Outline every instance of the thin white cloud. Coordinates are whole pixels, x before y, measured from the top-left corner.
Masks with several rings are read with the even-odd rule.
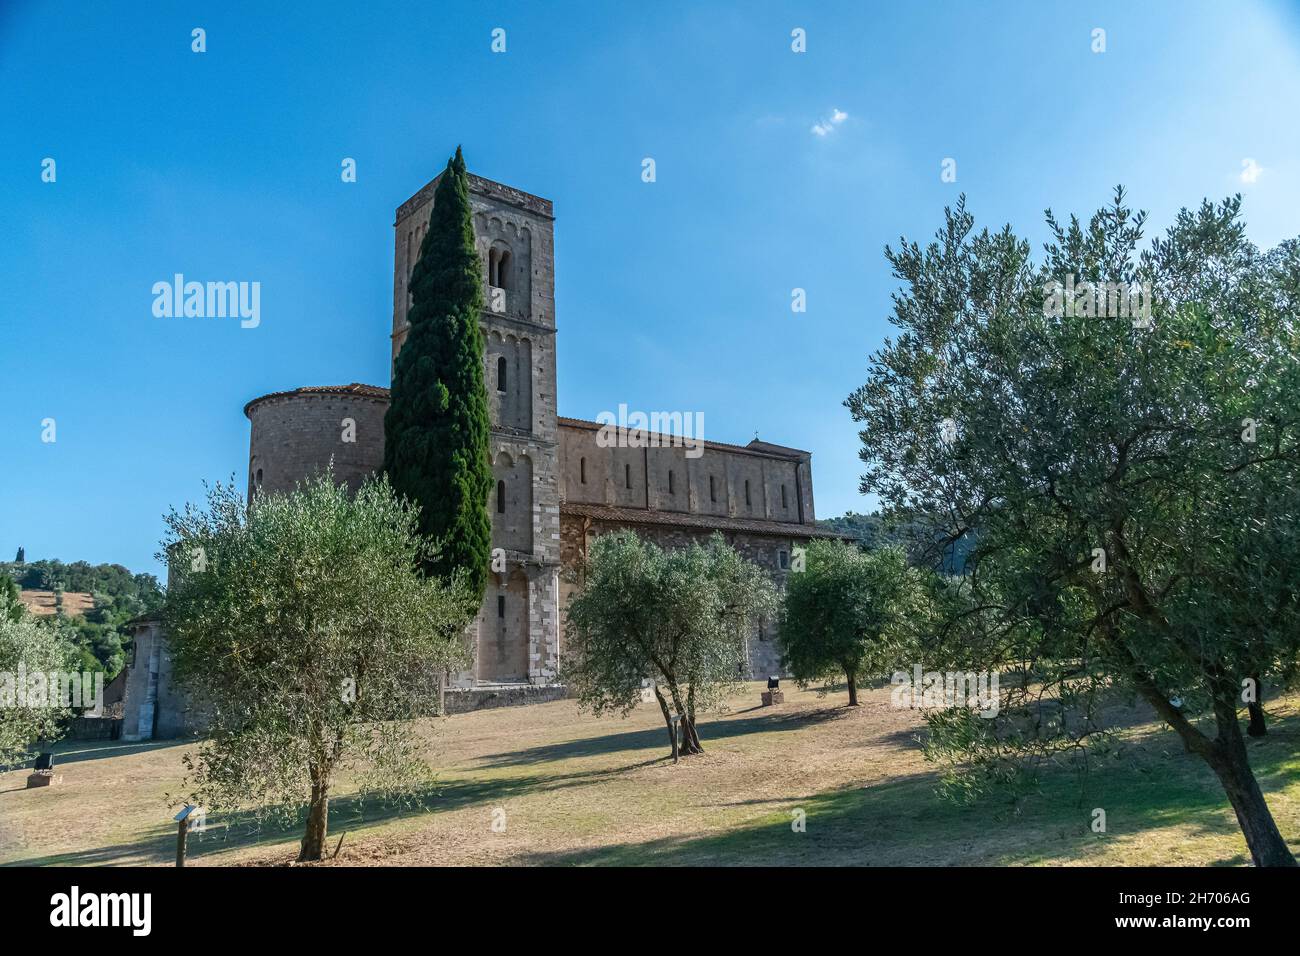
[[[1253,158],[1246,158],[1241,161],[1242,169],[1240,176],[1240,181],[1245,184],[1252,184],[1256,182],[1264,170]]]
[[[824,137],[833,132],[837,126],[843,123],[848,117],[847,113],[834,107],[831,112],[830,116],[814,124],[811,128],[811,132],[820,137]]]

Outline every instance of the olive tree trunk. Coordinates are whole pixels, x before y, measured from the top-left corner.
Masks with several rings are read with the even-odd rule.
[[[671,751],[674,762],[678,761],[679,751],[678,735],[667,700],[660,691],[657,683],[654,683],[654,692],[664,718],[669,739]]]
[[[1241,733],[1234,702],[1220,703],[1216,710],[1217,736],[1214,742],[1213,757],[1207,759],[1221,782],[1233,808],[1256,866],[1297,866],[1296,861],[1279,830],[1250,767],[1244,740]]]
[[[1254,685],[1254,700],[1248,702],[1247,707],[1249,716],[1248,735],[1252,737],[1261,737],[1267,735],[1267,726],[1262,705],[1263,701],[1263,685],[1258,676],[1253,676],[1252,680]]]
[[[320,860],[324,858],[327,833],[329,798],[329,780],[328,773],[317,768],[312,768],[312,789],[306,828],[298,859],[299,862]]]
[[[695,726],[693,710],[684,703],[680,690],[675,681],[670,676],[669,681],[669,691],[672,698],[674,708],[678,716],[678,728],[681,742],[680,751],[682,755],[691,755],[698,754],[703,752]]]
[[[1142,695],[1182,738],[1187,749],[1205,760],[1217,776],[1234,811],[1255,866],[1297,866],[1296,861],[1278,828],[1251,769],[1238,717],[1235,690],[1230,684],[1216,695],[1214,709],[1217,735],[1212,739],[1202,733],[1149,682],[1145,681],[1140,688]]]

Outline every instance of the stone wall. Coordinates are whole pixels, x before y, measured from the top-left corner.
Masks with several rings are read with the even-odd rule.
[[[566,573],[560,581],[561,607],[565,609],[580,585],[578,574],[592,539],[598,535],[628,528],[627,524],[587,518],[561,512],[561,554]],[[806,545],[808,539],[781,534],[765,534],[743,531],[728,530],[719,532],[726,541],[746,558],[768,571],[779,591],[783,591],[788,574],[788,559],[795,546]],[[783,675],[774,621],[762,621],[747,642],[747,679],[761,679],[771,675]],[[645,523],[631,526],[637,534],[666,550],[679,549],[693,542],[705,542],[714,533],[712,529],[678,527]],[[781,567],[784,553],[787,567]],[[562,613],[560,632],[564,632]]]
[[[134,635],[133,648],[123,701],[122,740],[131,741],[172,738],[190,735],[200,731],[207,724],[202,708],[195,706],[174,679],[170,652],[160,621],[146,620],[130,625]]]
[[[657,447],[602,447],[598,423],[565,418],[560,420],[560,457],[563,480],[562,501],[788,523],[814,524],[811,484],[811,455],[792,449],[780,454],[707,441],[693,458],[685,448],[657,438]]]
[[[120,738],[123,724],[123,718],[77,716],[69,722],[63,739],[80,741],[103,740],[114,740]]]
[[[553,209],[550,201],[472,174],[468,176],[476,243],[484,268],[484,308],[504,325],[526,333],[532,325],[537,332],[555,332]],[[397,209],[395,217],[393,342],[392,355],[395,360],[408,330],[406,318],[410,305],[409,280],[427,231],[439,174]],[[503,286],[490,286],[490,259],[504,248],[510,253]],[[554,387],[549,390],[552,420],[554,416]]]
[[[532,413],[533,384],[532,339],[529,335],[495,329],[485,330],[486,381],[491,421],[500,427],[530,433],[534,425]]]
[[[355,384],[348,386],[310,388],[264,396],[247,404],[245,411],[250,420],[249,489],[270,493],[291,491],[295,484],[325,469],[332,461],[335,480],[345,482],[354,493],[366,477],[382,467],[384,450],[384,416],[388,406],[387,390]]]
[[[555,338],[553,216],[550,201],[471,174],[470,197],[476,245],[483,264],[484,308],[480,315],[485,345],[484,369],[489,405],[494,486],[488,504],[493,526],[492,545],[505,551],[506,570],[493,575],[472,630],[476,653],[473,667],[455,678],[454,685],[464,687],[477,683],[526,681],[541,685],[554,678],[558,663],[559,492],[558,481]],[[393,345],[394,362],[408,334],[409,282],[430,219],[437,177],[399,207],[395,215]]]
[[[555,684],[523,684],[509,687],[488,687],[447,689],[444,698],[444,713],[449,715],[485,709],[541,703],[565,699],[567,695],[566,687]]]

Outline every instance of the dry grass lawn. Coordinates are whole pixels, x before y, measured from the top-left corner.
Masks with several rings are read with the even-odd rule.
[[[1084,780],[1067,769],[1046,773],[1040,791],[1018,804],[996,799],[961,807],[937,797],[935,768],[924,761],[915,738],[925,727],[915,712],[890,709],[888,688],[866,691],[860,708],[845,707],[843,695],[790,689],[779,708],[758,708],[759,685],[751,684],[732,700],[729,712],[703,720],[700,733],[707,753],[672,766],[657,708],[642,706],[626,720],[581,715],[573,701],[473,713],[420,724],[438,780],[417,809],[360,801],[345,779],[330,813],[331,841],[347,833],[337,865],[719,864],[724,865],[995,865],[999,864],[1240,865],[1249,860],[1233,815],[1210,772],[1170,734],[1140,720],[1125,732],[1121,755],[1093,768]],[[24,790],[26,770],[0,774],[0,864],[171,864],[174,856],[176,794],[182,793],[182,755],[193,743],[129,743],[63,744],[56,768],[63,781],[52,788]],[[1252,759],[1280,828],[1300,855],[1300,721],[1295,700],[1270,703],[1270,735],[1250,744]],[[212,814],[207,832],[191,837],[191,865],[280,864],[294,860],[298,831],[257,828],[239,815]],[[1089,829],[1095,806],[1107,810],[1107,833]],[[797,809],[806,813],[806,833],[791,829]],[[493,819],[504,810],[505,832],[494,832]]]

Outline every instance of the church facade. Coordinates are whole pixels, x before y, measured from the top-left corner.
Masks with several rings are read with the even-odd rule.
[[[560,417],[557,410],[554,280],[554,217],[551,201],[470,174],[473,225],[484,274],[484,369],[490,409],[490,453],[495,486],[488,502],[497,564],[471,635],[475,664],[453,680],[454,687],[504,701],[546,698],[538,693],[510,695],[511,688],[555,688],[562,651],[563,607],[578,583],[575,576],[593,536],[627,527],[667,548],[720,533],[746,556],[768,569],[779,585],[789,571],[795,548],[813,537],[836,536],[815,525],[810,454],[805,451],[755,440],[744,446],[705,441],[690,446],[653,432],[638,442],[609,442],[601,423]],[[337,386],[309,386],[254,398],[243,409],[250,422],[249,495],[284,491],[332,462],[335,478],[354,488],[382,466],[388,389],[356,383]],[[396,209],[391,352],[394,361],[408,334],[409,281],[432,211],[436,178]],[[780,670],[772,623],[764,621],[748,642],[747,676],[762,677]],[[151,721],[160,697],[158,674],[166,660],[153,667],[153,695],[148,678],[137,677]],[[163,638],[157,628],[143,621],[137,635],[155,658]],[[149,732],[139,716],[130,729],[138,740]]]

